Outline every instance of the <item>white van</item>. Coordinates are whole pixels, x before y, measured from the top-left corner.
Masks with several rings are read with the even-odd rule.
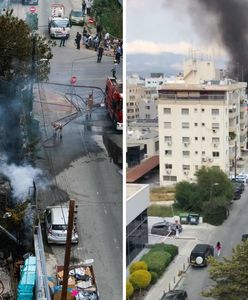
[[[45,230],[46,232],[46,238],[48,243],[65,244],[66,242],[67,234],[67,230],[68,220],[69,210],[68,206],[48,206],[44,213]],[[78,236],[76,228],[76,225],[74,225],[71,242],[74,243],[78,243]]]

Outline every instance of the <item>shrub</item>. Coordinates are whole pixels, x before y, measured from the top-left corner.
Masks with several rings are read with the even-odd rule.
[[[139,262],[135,262],[130,265],[129,269],[129,273],[131,274],[135,271],[140,270],[148,270],[147,264],[143,261],[137,261]]]
[[[168,252],[171,256],[171,260],[175,259],[174,258],[178,253],[178,247],[174,245],[168,244],[154,244],[156,245],[152,245],[151,250],[151,251],[155,252],[157,251],[161,251]]]
[[[150,272],[151,274],[151,284],[155,284],[157,281],[159,277],[157,273],[152,271]]]
[[[136,289],[144,289],[148,287],[151,281],[151,276],[150,272],[149,272],[145,270],[137,270],[130,275],[129,280],[132,284],[135,290]]]
[[[131,282],[127,280],[126,285],[126,299],[128,299],[133,295],[134,289],[131,283],[129,283]]]
[[[159,275],[157,276],[161,276],[166,268],[169,264],[171,260],[171,256],[169,253],[161,251],[150,251],[149,253],[145,254],[142,258],[142,260],[146,262],[148,267],[148,270],[151,271],[155,272]]]

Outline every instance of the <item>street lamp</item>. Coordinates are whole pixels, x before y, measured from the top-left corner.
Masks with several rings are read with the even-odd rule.
[[[218,186],[220,184],[216,182],[212,184],[211,183],[210,190],[210,199],[209,199],[211,203],[212,199],[213,187],[216,186]]]

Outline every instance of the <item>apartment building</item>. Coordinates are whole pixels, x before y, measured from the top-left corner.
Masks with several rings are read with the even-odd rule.
[[[246,99],[246,83],[229,80],[220,81],[216,80],[204,81],[201,76],[201,72],[197,73],[198,69],[201,70],[201,66],[192,65],[195,69],[191,72],[187,69],[186,83],[182,84],[166,84],[159,91],[159,98],[158,111],[159,117],[160,171],[160,185],[169,185],[183,180],[194,181],[195,178],[194,173],[203,166],[215,166],[221,168],[228,176],[233,167],[235,158],[241,157],[241,150],[246,149],[247,139],[247,122]],[[204,71],[202,75],[207,78],[216,76],[212,63],[204,64]]]

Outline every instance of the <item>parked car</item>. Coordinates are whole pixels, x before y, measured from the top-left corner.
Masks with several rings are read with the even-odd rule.
[[[83,26],[85,21],[84,18],[82,10],[76,9],[72,9],[69,16],[69,20],[71,25],[79,25]]]
[[[66,206],[50,206],[45,210],[44,215],[45,229],[47,242],[50,243],[61,244],[65,244],[66,242],[67,234],[68,220],[69,208]],[[78,243],[78,236],[76,228],[76,225],[74,224],[71,243]]]
[[[166,293],[162,296],[161,300],[188,300],[188,296],[186,291],[184,290],[173,290],[171,291],[170,291]]]
[[[172,235],[176,235],[176,226],[178,226],[179,234],[182,230],[182,228],[181,224],[171,223],[172,222],[162,221],[164,222],[160,222],[153,225],[151,231],[152,234],[162,235],[167,236],[167,235],[171,236]]]
[[[248,238],[248,234],[243,234],[242,237],[242,241],[246,241]]]
[[[206,244],[197,244],[193,249],[191,252],[190,257],[190,262],[191,266],[196,267],[203,267],[207,266],[207,258],[214,255],[214,248],[212,245]]]

